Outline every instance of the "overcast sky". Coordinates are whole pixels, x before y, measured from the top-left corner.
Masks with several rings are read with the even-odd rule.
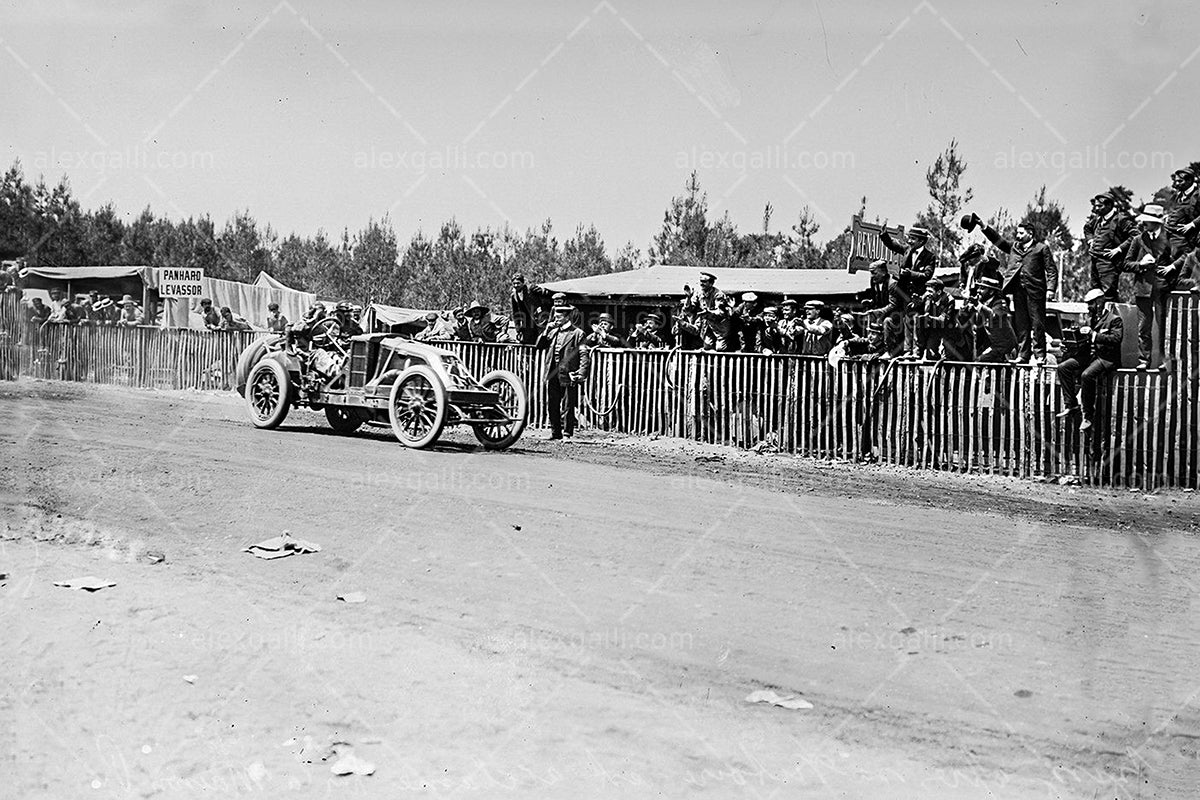
[[[0,29],[5,157],[52,181],[66,173],[87,207],[110,201],[131,216],[147,205],[172,217],[210,213],[219,223],[240,208],[283,233],[356,230],[369,218],[388,214],[403,240],[455,216],[467,229],[509,221],[521,230],[550,217],[563,237],[578,223],[595,223],[612,251],[629,239],[643,249],[693,167],[718,214],[727,209],[742,231],[759,229],[764,202],[774,203],[776,230],[789,227],[806,202],[815,209],[823,240],[841,230],[866,194],[869,215],[907,224],[926,202],[923,171],[952,137],[960,142],[979,213],[1021,208],[1042,183],[1065,203],[1078,232],[1091,195],[1117,181],[1143,197],[1165,183],[1172,168],[1200,158],[1200,16],[1193,0],[980,3],[966,0],[932,2],[631,2],[319,2],[245,3],[167,2],[5,3]]]

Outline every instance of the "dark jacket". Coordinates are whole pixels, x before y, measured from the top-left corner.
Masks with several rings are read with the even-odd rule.
[[[1163,230],[1160,235],[1149,241],[1141,234],[1134,237],[1127,250],[1124,271],[1134,273],[1134,297],[1150,297],[1154,291],[1170,291],[1174,289],[1179,280],[1183,257],[1187,254],[1178,250],[1174,247],[1168,234]],[[1167,267],[1173,271],[1165,278],[1159,277],[1158,272],[1159,267]],[[1140,263],[1145,255],[1154,255],[1154,262],[1145,266]]]
[[[1058,269],[1052,253],[1044,242],[1032,242],[1026,246],[1002,238],[996,230],[985,225],[982,230],[992,244],[1010,256],[1010,261],[1004,273],[1002,280],[1005,292],[1011,292],[1018,282],[1027,294],[1044,295],[1058,288]]]
[[[1006,353],[1017,347],[1017,342],[1012,322],[1007,298],[1000,296],[980,305],[976,312],[976,323],[979,329],[983,334],[988,346],[1002,353]]]
[[[892,252],[903,255],[899,273],[894,289],[905,299],[906,304],[924,293],[927,281],[933,277],[937,259],[927,246],[917,249],[896,243],[885,229],[881,235],[881,242]]]
[[[954,307],[953,297],[943,291],[935,295],[930,294],[924,295],[923,310],[927,324],[932,328],[944,328]]]
[[[1093,357],[1109,361],[1119,368],[1121,360],[1122,345],[1124,333],[1123,328],[1123,321],[1121,315],[1109,304],[1102,313],[1101,318],[1092,325]]]
[[[594,331],[585,337],[585,345],[590,348],[623,348],[627,347],[625,340],[618,336],[612,333],[602,334],[598,331]]]
[[[1089,217],[1084,226],[1083,231],[1089,254],[1094,264],[1109,271],[1119,271],[1123,260],[1124,248],[1128,247],[1130,240],[1136,233],[1136,228],[1131,217],[1119,210],[1114,209],[1106,218]],[[1112,257],[1106,256],[1105,252],[1115,248],[1123,248],[1121,253]]]
[[[582,330],[572,324],[548,332],[544,330],[538,337],[536,343],[537,348],[547,350],[549,360],[546,375],[547,382],[556,381],[563,386],[571,384],[571,373],[578,373],[582,378],[586,378],[590,362],[590,351],[585,345],[585,336]]]
[[[519,293],[514,288],[510,293],[510,301],[513,325],[519,342],[523,344],[531,344],[535,342],[538,334],[536,315],[537,309],[542,305],[542,301],[549,298],[552,294],[549,290],[544,289],[540,286],[527,284],[524,291]]]
[[[1174,192],[1166,210],[1166,230],[1173,247],[1178,251],[1185,251],[1200,245],[1200,184],[1194,183],[1184,197]],[[1182,233],[1182,226],[1195,222],[1195,227],[1187,234]]]

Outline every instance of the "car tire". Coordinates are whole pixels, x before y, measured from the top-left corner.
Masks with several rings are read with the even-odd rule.
[[[239,356],[235,369],[235,386],[240,395],[245,396],[245,388],[249,379],[249,374],[254,365],[260,360],[267,349],[268,344],[272,343],[277,337],[265,337],[257,340],[248,345]]]
[[[506,449],[518,441],[526,426],[528,417],[528,395],[523,383],[514,373],[502,370],[495,370],[485,375],[479,382],[485,388],[499,393],[501,398],[500,402],[507,415],[516,418],[516,422],[503,426],[491,426],[476,424],[472,426],[475,436],[485,449],[494,450]]]
[[[256,427],[264,429],[273,429],[278,427],[286,417],[292,403],[293,391],[288,371],[274,358],[258,362],[251,369],[246,383],[245,399],[251,420]]]
[[[448,406],[445,388],[435,373],[427,365],[415,365],[403,371],[394,381],[389,397],[388,413],[393,432],[399,441],[407,447],[418,449],[430,447],[436,442],[446,423]]]
[[[325,415],[330,426],[335,432],[342,434],[349,434],[355,432],[365,422],[364,418],[357,408],[338,405],[326,405],[324,409]]]

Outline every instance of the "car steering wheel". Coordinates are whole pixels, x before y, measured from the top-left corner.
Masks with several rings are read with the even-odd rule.
[[[336,318],[326,317],[315,323],[312,328],[312,339],[315,345],[318,340],[323,338],[323,345],[327,344],[344,357],[348,355],[347,350],[334,333],[340,329],[338,329]]]

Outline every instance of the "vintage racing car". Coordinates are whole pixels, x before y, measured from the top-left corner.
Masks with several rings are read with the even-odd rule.
[[[243,394],[252,424],[269,430],[281,424],[292,406],[323,410],[333,430],[349,434],[364,424],[389,425],[400,443],[413,448],[431,447],[447,425],[469,425],[485,449],[506,449],[519,439],[527,423],[528,399],[524,385],[514,373],[499,370],[490,372],[477,381],[458,357],[451,352],[388,333],[370,333],[341,341],[331,337],[327,347],[306,349],[290,343],[284,335],[271,336],[252,343],[240,355],[236,375],[238,391]]]

